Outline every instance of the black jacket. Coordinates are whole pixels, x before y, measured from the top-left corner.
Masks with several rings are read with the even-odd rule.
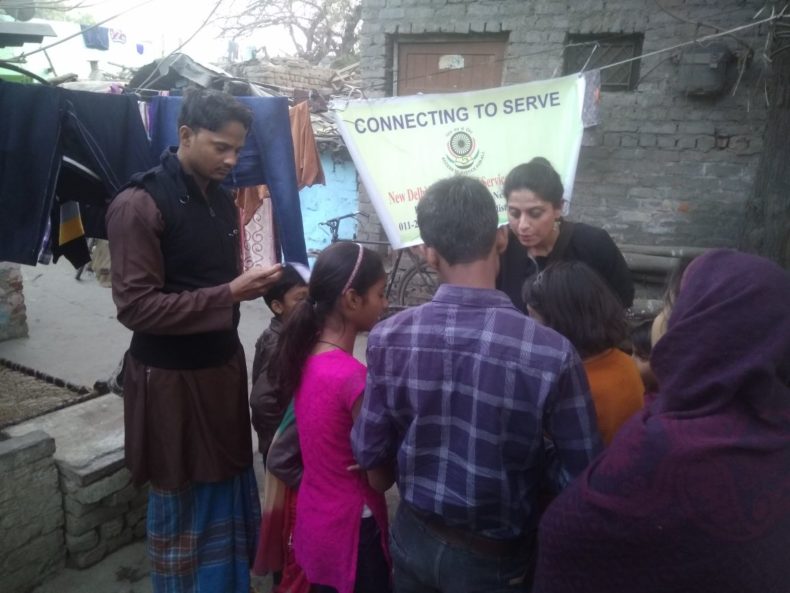
[[[185,174],[176,155],[169,151],[164,152],[161,165],[144,173],[133,176],[128,186],[143,187],[154,201],[166,226],[160,242],[165,268],[165,283],[161,290],[166,293],[177,293],[225,284],[234,279],[239,273],[239,237],[237,213],[231,195],[217,184],[210,184],[205,197],[191,177]],[[193,369],[220,366],[229,360],[238,350],[239,340],[236,328],[239,318],[239,306],[234,307],[234,329],[183,335],[159,335],[135,332],[129,350],[138,360],[150,366],[171,369]]]
[[[626,261],[611,237],[605,230],[582,223],[573,223],[573,231],[560,261],[583,261],[601,275],[626,308],[633,304],[634,292],[633,282]],[[544,269],[549,258],[545,257],[530,258],[525,247],[520,243],[514,233],[510,230],[507,249],[500,259],[500,271],[497,280],[497,288],[508,294],[515,306],[526,313],[526,306],[523,300],[523,286],[526,279],[535,273]],[[563,225],[560,232],[570,227]]]

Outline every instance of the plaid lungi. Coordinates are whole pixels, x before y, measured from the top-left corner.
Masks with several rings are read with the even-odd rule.
[[[151,563],[151,574],[154,593],[250,593],[250,566],[254,560],[260,524],[260,505],[254,471],[251,467],[243,473],[226,481],[211,483],[193,483],[176,490],[150,488],[147,520],[148,536],[148,552]]]

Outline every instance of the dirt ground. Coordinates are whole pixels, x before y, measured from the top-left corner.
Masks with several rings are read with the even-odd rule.
[[[66,387],[63,383],[59,385],[6,366],[0,363],[0,429],[66,406],[82,401],[96,395],[86,390],[80,390]]]

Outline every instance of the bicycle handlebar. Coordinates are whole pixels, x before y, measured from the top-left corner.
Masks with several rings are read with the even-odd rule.
[[[367,216],[364,212],[357,211],[326,220],[319,223],[321,225],[327,226],[331,226],[338,223],[344,219],[350,218],[354,218],[358,216]]]

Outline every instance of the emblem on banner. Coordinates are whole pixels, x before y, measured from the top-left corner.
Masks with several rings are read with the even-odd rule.
[[[459,128],[450,131],[447,135],[447,152],[442,159],[446,167],[452,172],[466,174],[473,172],[482,164],[485,154],[484,152],[480,150],[469,128]]]

